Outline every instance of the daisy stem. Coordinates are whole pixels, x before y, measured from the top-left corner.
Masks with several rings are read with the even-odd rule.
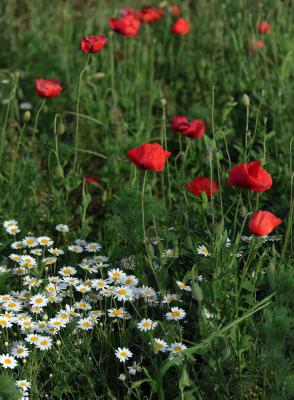
[[[90,61],[91,55],[89,52],[86,63],[84,67],[81,71],[79,77],[78,94],[77,98],[76,113],[76,124],[75,143],[75,152],[73,169],[75,170],[76,169],[77,157],[78,153],[79,137],[79,113],[80,99],[81,89],[82,79],[83,75],[87,69]]]
[[[46,100],[45,98],[44,98],[41,103],[36,115],[34,127],[33,132],[32,144],[34,144],[35,140],[36,133],[38,124],[38,121],[40,113],[42,110],[45,104]]]

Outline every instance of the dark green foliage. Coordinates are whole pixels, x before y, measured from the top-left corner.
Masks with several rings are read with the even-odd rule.
[[[0,400],[16,400],[20,399],[20,394],[17,388],[14,380],[11,376],[6,373],[2,373],[0,376]]]

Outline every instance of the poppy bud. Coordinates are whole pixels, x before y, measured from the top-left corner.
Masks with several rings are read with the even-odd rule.
[[[250,99],[248,95],[246,94],[245,93],[242,97],[242,102],[243,104],[247,109],[250,105]]]
[[[61,165],[57,165],[59,166],[57,167],[55,172],[57,177],[60,178],[64,177],[64,171]]]
[[[64,134],[65,130],[65,127],[63,123],[61,122],[58,128],[58,134],[60,135]]]
[[[31,112],[27,110],[27,112],[26,110],[23,116],[25,122],[29,122],[29,121],[31,118]]]
[[[148,256],[151,258],[153,258],[155,254],[154,249],[151,243],[148,243],[146,247],[147,249]]]
[[[160,100],[163,107],[165,107],[167,102],[165,98],[163,98]]]
[[[192,285],[192,297],[199,303],[201,303],[203,299],[203,295],[202,290],[199,285],[195,282],[193,282]]]

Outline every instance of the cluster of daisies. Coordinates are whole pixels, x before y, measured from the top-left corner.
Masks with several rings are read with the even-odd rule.
[[[17,369],[21,362],[29,362],[31,353],[38,351],[44,352],[61,345],[60,340],[56,340],[67,326],[71,326],[71,333],[91,331],[98,325],[122,321],[125,327],[128,320],[132,320],[132,326],[146,338],[146,344],[155,354],[166,353],[168,357],[174,357],[188,347],[178,339],[182,337],[181,322],[185,322],[186,312],[181,306],[184,302],[183,295],[187,296],[192,289],[188,282],[176,281],[177,293],[169,292],[162,293],[145,284],[140,284],[140,279],[134,274],[136,270],[136,258],[132,256],[121,259],[118,265],[110,266],[108,257],[100,255],[101,245],[96,242],[88,242],[83,239],[68,240],[73,235],[67,225],[58,224],[53,238],[46,236],[37,237],[30,233],[21,239],[19,225],[16,220],[4,221],[3,227],[12,238],[8,245],[11,250],[5,254],[4,261],[0,267],[0,273],[9,273],[19,280],[19,289],[0,295],[0,334],[3,338],[4,348],[0,346],[0,367],[7,369]],[[143,369],[130,348],[120,346],[114,350],[114,355],[121,363],[132,362],[127,368],[130,375],[134,375]],[[30,383],[24,379],[16,383],[24,393],[22,398],[27,399]],[[210,256],[209,250],[202,244],[195,250],[198,254],[206,257]],[[215,318],[213,314],[203,307],[203,318],[209,320]],[[167,258],[176,256],[171,248],[162,252],[162,257]],[[152,239],[152,244],[160,244],[163,239],[157,237]],[[250,242],[251,237],[241,237],[242,242]],[[266,239],[272,241],[279,240],[279,236]],[[200,282],[205,278],[200,275],[195,278]],[[230,248],[231,242],[227,238],[225,245]],[[169,324],[173,324],[169,330],[164,329]],[[123,373],[119,379],[125,379]],[[151,313],[157,318],[150,318]]]
[[[88,242],[83,239],[68,240],[72,235],[67,225],[60,224],[56,226],[54,237],[44,236],[37,237],[30,233],[21,239],[19,225],[16,220],[4,221],[3,227],[13,239],[9,241],[8,252],[2,258],[0,273],[11,273],[19,282],[19,290],[11,291],[0,295],[0,334],[4,339],[0,348],[0,367],[11,370],[16,369],[23,363],[29,362],[31,353],[38,351],[44,352],[61,345],[59,340],[61,331],[70,325],[74,334],[78,331],[92,331],[104,315],[103,324],[108,319],[112,322],[135,320],[135,328],[146,337],[147,345],[151,347],[154,353],[167,353],[171,358],[186,348],[185,344],[175,340],[167,340],[160,323],[163,319],[167,324],[171,322],[177,323],[185,318],[186,312],[181,306],[181,291],[191,292],[191,287],[183,282],[176,281],[180,293],[159,293],[153,288],[139,283],[139,278],[133,273],[136,268],[135,256],[123,258],[118,265],[111,267],[108,258],[100,254],[101,244],[94,242]],[[114,356],[123,363],[133,358],[132,350],[123,346],[114,350]],[[16,382],[23,391],[23,399],[28,398],[30,383],[26,379]],[[129,374],[134,375],[142,370],[139,362],[131,360],[132,364],[128,368]],[[156,306],[160,316],[157,321],[148,317],[148,309],[153,311]],[[140,315],[140,301],[144,305],[144,315]],[[105,305],[101,311],[101,303],[104,299]]]

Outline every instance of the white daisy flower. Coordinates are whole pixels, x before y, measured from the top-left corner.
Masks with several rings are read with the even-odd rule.
[[[163,300],[160,302],[163,304],[169,304],[174,301],[180,301],[178,295],[173,293],[167,293],[167,294],[163,296]]]
[[[8,316],[2,314],[1,316],[0,314],[0,328],[2,329],[4,328],[8,328],[12,327],[12,323],[11,319],[7,317]]]
[[[91,329],[93,328],[93,324],[92,320],[88,318],[86,318],[79,320],[78,323],[79,328],[86,331]]]
[[[36,238],[31,236],[29,236],[25,237],[22,241],[23,242],[21,242],[24,247],[32,248],[38,246],[39,243],[38,242]]]
[[[107,313],[108,311],[108,316],[114,318],[124,318],[126,314],[125,310],[121,307],[119,308],[113,308],[108,310]]]
[[[21,344],[18,344],[13,347],[11,351],[13,356],[17,358],[19,358],[23,359],[27,358],[29,354],[29,350],[28,349],[25,345]]]
[[[33,268],[36,264],[36,260],[32,257],[28,255],[22,255],[20,261],[20,265],[28,269],[29,269]]]
[[[15,357],[12,356],[8,354],[3,354],[1,355],[0,356],[0,363],[4,369],[13,369],[17,366],[17,362],[15,358]]]
[[[11,248],[15,250],[20,249],[24,248],[23,247],[23,245],[21,241],[17,241],[11,244]]]
[[[135,261],[135,257],[133,256],[128,256],[130,257],[126,257],[120,260],[122,268],[129,269],[134,269],[136,265]]]
[[[126,275],[122,270],[118,269],[113,269],[109,271],[108,272],[108,280],[111,282],[121,282],[125,279]]]
[[[134,361],[132,365],[128,367],[128,370],[131,375],[136,375],[137,373],[142,371],[142,368],[140,364]]]
[[[93,279],[92,282],[92,288],[97,290],[106,288],[107,287],[108,287],[107,281],[102,279]]]
[[[46,265],[50,265],[56,263],[57,259],[56,257],[47,257],[43,259],[42,262]]]
[[[4,309],[8,311],[17,312],[19,312],[21,310],[22,306],[18,301],[12,300],[11,301],[5,302],[3,306]]]
[[[124,363],[127,360],[133,356],[133,354],[128,348],[124,347],[123,348],[117,347],[119,348],[115,350],[115,354],[119,361]]]
[[[37,240],[39,244],[39,245],[44,246],[45,246],[49,247],[53,245],[53,243],[54,243],[52,239],[46,236],[40,236],[42,237],[38,237]]]
[[[138,284],[138,280],[135,275],[130,275],[128,276],[124,276],[126,277],[122,280],[122,284],[125,285],[133,287],[131,286],[137,286]]]
[[[153,329],[157,326],[158,323],[153,321],[150,319],[143,319],[137,324],[137,328],[141,331],[146,332]]]
[[[176,342],[171,344],[169,349],[171,353],[171,354],[175,354],[179,353],[184,350],[187,349],[187,346],[182,343],[178,342]]]
[[[48,252],[51,254],[58,257],[59,256],[64,254],[64,251],[58,248],[50,248],[49,247]]]
[[[6,228],[7,228],[11,226],[18,225],[18,221],[14,220],[6,220],[5,222],[4,220],[3,227]]]
[[[183,309],[176,307],[172,307],[170,312],[166,313],[166,315],[165,315],[168,320],[179,320],[183,319],[186,315],[185,309],[184,311]]]
[[[168,345],[164,340],[157,338],[155,338],[153,344],[154,351],[157,353],[158,352],[164,352],[168,350]]]
[[[6,232],[11,235],[14,236],[18,233],[20,232],[20,230],[18,226],[16,225],[12,225],[6,228]]]
[[[65,276],[69,276],[74,275],[78,272],[77,271],[74,267],[68,266],[61,268],[59,272],[60,275]]]
[[[83,247],[82,247],[79,245],[70,245],[68,248],[69,251],[76,253],[82,253],[83,251]]]
[[[48,300],[47,297],[42,294],[39,294],[32,296],[29,301],[32,306],[43,307],[44,307],[48,304]]]
[[[208,249],[205,247],[207,246],[201,245],[197,247],[197,253],[198,255],[202,255],[206,257],[209,256],[210,256]]]
[[[130,301],[133,299],[134,295],[133,291],[128,287],[124,286],[119,286],[121,287],[116,287],[114,290],[114,298],[115,298],[119,301]]]
[[[39,248],[35,248],[29,252],[34,255],[39,256],[43,255],[43,249]]]
[[[190,286],[185,284],[184,282],[180,281],[176,281],[177,285],[178,285],[179,289],[184,290],[189,292],[191,291],[191,287]]]
[[[55,226],[55,229],[59,232],[65,233],[69,232],[69,226],[64,224],[59,224]]]
[[[20,380],[16,381],[16,383],[17,387],[24,391],[30,390],[28,389],[31,387],[31,383],[29,381],[25,380]]]
[[[80,246],[86,246],[87,242],[83,239],[76,239],[74,243]]]
[[[100,250],[101,249],[101,245],[99,243],[91,242],[85,245],[85,250],[89,252],[96,252]]]
[[[53,344],[52,338],[45,336],[41,336],[36,344],[36,347],[41,350],[47,350],[51,348]]]

